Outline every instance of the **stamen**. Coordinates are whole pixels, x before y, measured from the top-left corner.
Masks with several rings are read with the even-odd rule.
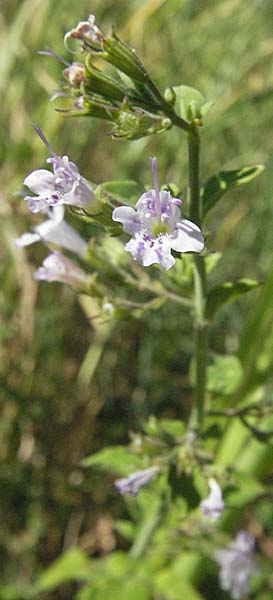
[[[156,209],[158,221],[161,221],[161,207],[160,196],[158,179],[157,168],[156,157],[154,157],[150,159],[151,168],[154,182],[155,198]]]
[[[53,157],[57,157],[57,155],[55,151],[53,149],[44,135],[39,127],[36,123],[33,123],[33,126],[36,132],[47,148]]]

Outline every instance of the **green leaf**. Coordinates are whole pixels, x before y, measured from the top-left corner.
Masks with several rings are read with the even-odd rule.
[[[209,254],[204,257],[206,267],[206,271],[208,274],[213,271],[214,267],[215,268],[222,256],[222,253],[218,252],[214,252],[210,254]]]
[[[83,552],[77,548],[73,548],[67,552],[55,561],[42,575],[36,584],[37,589],[41,592],[51,590],[64,583],[73,580],[85,580],[90,578],[91,572],[91,562]]]
[[[186,579],[184,574],[179,571],[178,566],[181,566],[181,562],[177,561],[170,569],[163,570],[156,578],[156,584],[159,595],[163,595],[166,600],[180,600],[183,598],[189,600],[202,600],[202,597]]]
[[[234,476],[237,486],[235,489],[233,488],[225,490],[225,496],[227,499],[227,505],[229,505],[233,508],[240,508],[253,501],[258,495],[263,493],[265,490],[264,486],[258,481],[254,478],[249,477],[247,474],[239,470],[234,472]]]
[[[151,437],[155,437],[166,441],[166,437],[169,442],[176,438],[182,437],[185,432],[185,424],[181,421],[173,419],[169,419],[157,420],[154,416],[150,416],[149,420],[143,425],[144,432]]]
[[[114,526],[113,524],[114,529],[119,535],[128,540],[132,543],[134,536],[134,524],[131,522],[133,521],[125,520],[118,519],[114,521]]]
[[[242,375],[242,366],[237,356],[233,355],[224,356],[220,355],[215,355],[211,357],[207,370],[207,390],[215,394],[225,395],[230,395],[234,392],[238,385]]]
[[[109,194],[119,201],[128,204],[136,205],[135,204],[143,192],[141,186],[136,182],[132,180],[125,180],[123,181],[113,181],[105,182],[101,185],[101,189]]]
[[[202,119],[203,115],[208,111],[212,103],[206,103],[203,95],[197,90],[191,87],[182,85],[174,88],[173,89],[177,97],[176,107],[181,117],[192,122],[195,119]]]
[[[108,578],[102,577],[100,582],[96,585],[92,584],[82,590],[76,595],[77,600],[148,600],[152,600],[152,596],[148,589],[145,581],[141,582],[129,575],[122,579]]]
[[[161,432],[165,432],[171,437],[175,439],[178,438],[182,437],[185,433],[185,424],[181,421],[174,419],[164,419],[160,421],[159,420],[158,426],[159,424],[159,433]]]
[[[255,289],[261,285],[261,282],[254,280],[243,278],[235,282],[226,282],[220,285],[215,286],[208,292],[207,297],[207,304],[206,315],[208,319],[211,319],[214,315],[224,304],[232,302],[238,298],[243,294]]]
[[[116,474],[126,476],[135,471],[143,468],[143,462],[141,457],[133,454],[126,446],[115,446],[106,448],[86,458],[82,463],[83,467],[98,466],[107,471]]]
[[[221,171],[217,174],[212,176],[205,184],[201,192],[201,194],[203,205],[203,214],[206,215],[209,210],[211,210],[227,191],[234,188],[248,183],[260,174],[264,169],[264,165],[255,165],[253,166],[249,166],[234,170],[226,171]]]

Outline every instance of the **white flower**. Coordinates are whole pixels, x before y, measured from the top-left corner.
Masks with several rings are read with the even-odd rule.
[[[39,128],[35,124],[35,129],[38,134],[49,150],[52,156],[46,160],[53,166],[53,172],[45,169],[36,170],[32,172],[25,178],[24,183],[36,196],[26,196],[25,199],[28,203],[29,209],[35,213],[39,212],[51,206],[62,204],[67,204],[72,206],[87,207],[90,213],[98,212],[100,205],[94,195],[93,189],[86,179],[81,176],[75,164],[69,160],[67,156],[60,157],[54,151]]]
[[[221,517],[221,514],[224,508],[224,503],[222,497],[222,492],[220,487],[215,479],[211,478],[208,483],[210,489],[210,493],[208,497],[200,503],[200,507],[203,518],[209,517],[211,520],[215,520]]]
[[[76,254],[81,257],[84,257],[86,253],[88,245],[79,233],[63,220],[64,214],[64,207],[59,205],[51,209],[49,208],[45,211],[49,218],[33,228],[33,233],[25,233],[15,241],[16,247],[23,247],[38,241],[53,243],[58,245]]]
[[[235,539],[227,549],[221,549],[216,551],[214,557],[216,561],[220,566],[220,585],[222,590],[229,591],[232,599],[237,600],[248,593],[249,587],[248,583],[249,577],[257,572],[256,566],[252,556],[254,545],[254,538],[246,532],[240,530]]]
[[[204,246],[203,236],[198,226],[186,219],[182,219],[179,207],[181,200],[173,197],[168,191],[159,191],[156,163],[156,159],[152,158],[151,164],[154,180],[154,188],[143,194],[136,204],[136,210],[129,206],[123,206],[114,209],[112,217],[114,221],[122,223],[124,231],[131,235],[132,239],[125,245],[125,249],[130,252],[134,259],[144,266],[149,266],[154,263],[158,263],[164,270],[170,269],[175,263],[175,259],[171,253],[171,249],[180,252],[201,252]]]
[[[75,288],[80,290],[85,288],[88,281],[86,274],[73,262],[61,253],[56,251],[45,258],[41,267],[38,268],[34,274],[35,279],[40,280],[45,280],[51,282],[56,281],[68,284]]]
[[[158,467],[152,467],[142,470],[138,471],[130,475],[126,478],[117,479],[114,483],[115,486],[122,495],[128,494],[131,495],[136,495],[141,487],[145,486],[158,471]]]

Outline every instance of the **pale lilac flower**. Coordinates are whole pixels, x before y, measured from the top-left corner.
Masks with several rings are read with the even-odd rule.
[[[152,478],[158,471],[158,467],[153,467],[138,471],[137,471],[126,478],[122,478],[118,479],[114,482],[114,485],[122,495],[136,495],[141,487],[145,486]]]
[[[98,210],[98,203],[94,195],[93,189],[86,179],[81,176],[75,164],[69,160],[67,156],[60,157],[53,150],[39,128],[35,126],[36,131],[52,154],[46,161],[53,166],[53,173],[45,169],[36,170],[31,173],[25,178],[24,183],[36,196],[26,196],[25,199],[28,203],[29,209],[35,213],[39,212],[49,207],[61,204],[65,204],[82,207],[88,207],[89,211]]]
[[[61,253],[56,251],[47,256],[43,262],[42,266],[38,268],[34,274],[35,279],[48,281],[50,282],[55,281],[68,284],[77,289],[84,289],[88,283],[88,279],[85,273],[73,262]]]
[[[78,39],[89,45],[93,46],[95,43],[95,46],[100,45],[103,39],[103,35],[98,27],[95,22],[95,16],[92,14],[90,14],[87,21],[83,21],[79,22],[77,26],[73,29],[69,31],[65,34],[64,40],[65,46],[69,49],[67,42],[70,39]]]
[[[249,584],[248,586],[249,577],[257,572],[256,566],[252,556],[255,540],[251,535],[243,531],[239,531],[235,539],[228,548],[217,550],[214,555],[215,560],[220,566],[220,583],[221,589],[229,592],[233,600],[238,600],[249,592]]]
[[[18,247],[23,247],[39,241],[56,244],[74,253],[81,257],[85,257],[88,246],[87,242],[82,237],[79,233],[75,230],[63,219],[64,215],[64,206],[60,205],[52,208],[48,208],[45,212],[49,218],[33,228],[33,233],[26,233],[15,240],[15,245]]]
[[[200,507],[203,518],[209,518],[214,521],[221,517],[221,514],[224,508],[224,503],[222,497],[222,492],[220,487],[214,478],[210,478],[208,483],[210,490],[209,496],[200,503]]]
[[[170,250],[180,252],[201,252],[204,246],[204,239],[199,227],[189,220],[181,218],[179,206],[182,202],[180,199],[172,197],[168,191],[159,191],[156,163],[156,159],[152,158],[151,165],[154,181],[154,188],[143,194],[136,204],[136,210],[129,206],[123,206],[114,209],[112,217],[114,221],[122,223],[124,231],[133,237],[125,246],[125,249],[130,252],[134,259],[145,267],[155,263],[159,264],[164,270],[170,269],[175,263],[175,259]]]

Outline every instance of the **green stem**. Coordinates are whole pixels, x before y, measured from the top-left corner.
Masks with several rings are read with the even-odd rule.
[[[135,558],[139,558],[141,556],[145,553],[146,549],[151,541],[154,533],[160,523],[163,516],[165,512],[165,502],[163,502],[158,506],[157,506],[154,512],[148,516],[141,527],[138,535],[135,541],[130,550],[130,555]]]
[[[206,273],[204,257],[199,255],[194,255],[194,294],[195,316],[195,388],[193,408],[189,423],[190,429],[198,430],[202,426],[204,415],[205,392],[206,378],[207,346],[207,325],[205,313],[206,311]],[[194,125],[188,133],[189,180],[189,216],[192,221],[200,225],[202,220],[202,213],[200,197],[199,169],[200,155],[200,140],[198,130]]]

